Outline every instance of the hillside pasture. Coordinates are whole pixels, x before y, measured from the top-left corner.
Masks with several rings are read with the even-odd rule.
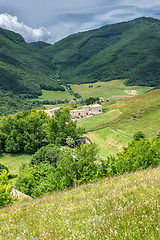
[[[113,102],[103,103],[103,108],[108,109],[107,112],[93,117],[87,118],[82,119],[77,122],[79,126],[86,128],[87,134],[91,141],[96,143],[100,150],[100,157],[104,158],[106,156],[110,155],[114,155],[122,149],[132,138],[135,133],[139,131],[143,132],[147,138],[155,138],[160,131],[160,121],[159,123],[160,115],[160,90],[154,90],[145,94],[131,98],[118,100],[114,104]]]
[[[37,239],[76,239],[81,240],[98,239],[96,240],[109,239],[121,240],[128,239],[152,239],[156,240],[160,239],[160,235],[159,231],[160,227],[160,208],[159,204],[160,200],[160,167],[139,171],[133,173],[107,178],[94,182],[82,185],[78,187],[62,191],[56,191],[43,197],[35,199],[27,199],[9,206],[0,209],[0,240],[28,239],[32,240]]]
[[[108,125],[108,123],[118,118],[121,114],[122,113],[118,110],[120,109],[116,109],[114,110],[108,111],[104,113],[93,116],[88,117],[84,118],[81,119],[77,121],[77,125],[80,127],[86,128],[85,129],[85,131],[90,131],[95,130],[100,128],[104,128],[104,126]]]
[[[43,95],[39,96],[39,100],[47,100],[51,101],[60,100],[70,100],[74,98],[74,96],[73,96],[69,93],[67,89],[64,90],[66,91],[56,91],[46,90],[42,90],[42,94]]]
[[[19,169],[22,165],[23,164],[28,164],[30,162],[32,155],[24,154],[16,154],[2,153],[4,154],[0,155],[0,163],[8,167],[9,171],[10,174],[17,175],[19,171]]]
[[[98,130],[92,132],[88,132],[86,135],[90,138],[93,143],[96,143],[99,149],[99,155],[100,159],[104,159],[108,156],[112,155],[116,155],[116,153],[122,151],[124,146],[127,146],[128,142],[131,140],[131,136],[128,135],[128,136],[124,134],[109,127],[106,127],[106,128]]]
[[[79,84],[72,84],[70,85],[74,92],[78,93],[79,94],[84,98],[93,97],[102,97],[106,100],[107,99],[111,100],[115,99],[119,99],[127,97],[135,96],[135,94],[136,92],[136,95],[140,95],[152,89],[151,87],[131,86],[127,86],[124,84],[125,80],[115,80],[111,81],[105,82],[100,82],[77,85]]]

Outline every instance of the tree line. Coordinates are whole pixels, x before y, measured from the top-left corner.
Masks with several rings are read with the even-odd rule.
[[[14,116],[9,116],[4,118],[2,126],[0,130],[0,149],[5,152],[12,153],[18,153],[22,152],[27,153],[34,153],[41,147],[51,143],[58,145],[63,145],[67,144],[67,138],[70,137],[74,141],[81,136],[83,132],[83,128],[77,128],[76,122],[71,121],[71,117],[68,109],[64,110],[61,109],[57,111],[55,115],[51,119],[47,114],[42,111],[31,110],[20,113],[18,113]]]

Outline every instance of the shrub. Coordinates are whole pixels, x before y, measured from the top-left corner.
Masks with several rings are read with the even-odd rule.
[[[0,163],[0,174],[4,169],[8,172],[7,173],[9,172],[8,168],[4,165]]]
[[[140,140],[141,138],[145,138],[145,134],[141,131],[139,131],[133,135],[133,139],[136,140]]]
[[[38,165],[43,162],[44,163],[48,163],[54,166],[54,167],[58,166],[56,165],[59,160],[60,159],[64,156],[61,155],[63,155],[59,147],[53,144],[49,144],[49,145],[43,147],[38,150],[33,156],[31,160],[31,165]]]
[[[137,141],[138,140],[132,140],[128,145],[128,147],[124,148],[123,152],[117,154],[117,157],[108,157],[106,164],[107,174],[109,175],[122,174],[125,172],[129,172],[134,171],[141,169],[145,169],[149,167],[153,167],[157,166],[160,162],[160,139],[151,140],[143,138],[141,138]]]
[[[3,169],[1,173],[0,171],[0,206],[2,206],[8,204],[12,202],[12,198],[10,194],[11,186],[11,180],[8,180],[8,174],[6,169]]]
[[[20,171],[16,183],[17,188],[24,193],[33,197],[42,195],[47,192],[55,190],[61,190],[68,187],[85,182],[97,180],[96,179],[101,176],[102,170],[99,166],[97,160],[97,154],[98,150],[95,144],[82,144],[79,148],[78,146],[74,152],[66,148],[61,150],[56,146],[52,144],[41,148],[32,158],[30,166],[24,165],[20,168]]]

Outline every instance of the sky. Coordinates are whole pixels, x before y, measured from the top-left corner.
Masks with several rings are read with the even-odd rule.
[[[139,17],[151,17],[160,19],[160,0],[0,0],[0,27],[10,30],[21,34],[27,42],[43,41],[51,43],[54,43],[67,36],[74,33],[85,31],[101,27],[101,26],[121,22],[132,20]]]

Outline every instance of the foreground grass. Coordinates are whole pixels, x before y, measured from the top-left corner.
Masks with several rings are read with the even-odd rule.
[[[79,187],[61,192],[55,192],[47,196],[33,200],[28,200],[0,209],[0,239],[6,240],[19,239],[79,239],[124,239],[160,239],[160,184],[160,167],[156,168],[111,178],[106,178],[101,180],[96,183],[85,184]]]
[[[14,175],[18,174],[19,170],[20,166],[21,168],[22,163],[27,164],[30,162],[32,155],[26,154],[16,154],[2,153],[4,154],[0,155],[0,163],[1,163],[8,167],[9,171],[9,173]]]
[[[71,84],[71,86],[74,91],[75,92],[80,94],[83,98],[94,97],[103,97],[106,99],[117,99],[122,97],[118,97],[118,95],[123,96],[133,96],[125,92],[125,90],[133,90],[137,91],[137,95],[139,95],[143,94],[153,88],[149,87],[131,86],[126,86],[124,83],[125,80],[114,80],[112,81],[104,82],[100,82],[85,84],[77,85],[79,84]],[[92,84],[92,87],[88,87],[91,86]]]

